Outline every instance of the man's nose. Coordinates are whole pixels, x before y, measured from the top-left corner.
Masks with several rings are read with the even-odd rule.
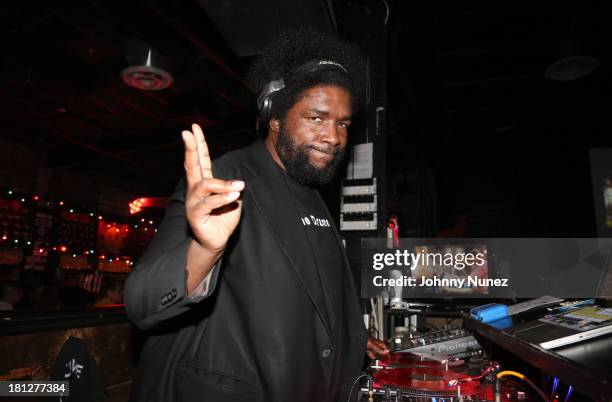
[[[328,143],[333,146],[337,146],[340,142],[340,136],[338,131],[339,129],[335,122],[330,122],[326,126],[324,131],[322,135],[321,141]]]

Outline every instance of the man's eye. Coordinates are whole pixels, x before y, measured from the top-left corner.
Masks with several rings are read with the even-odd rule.
[[[339,122],[338,125],[344,128],[348,128],[350,125],[350,123],[346,122]]]
[[[323,121],[321,117],[317,116],[314,116],[310,117],[311,122],[312,121],[319,122]]]

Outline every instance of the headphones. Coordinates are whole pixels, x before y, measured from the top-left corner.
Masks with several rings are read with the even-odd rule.
[[[272,95],[282,90],[285,86],[285,82],[283,78],[271,81],[264,85],[257,98],[257,102],[259,113],[259,121],[267,123],[270,120],[272,111]],[[345,74],[348,74],[347,69],[339,63],[329,60],[314,60],[301,65],[296,68],[289,73],[289,76],[299,76],[319,71],[330,70],[339,71]]]

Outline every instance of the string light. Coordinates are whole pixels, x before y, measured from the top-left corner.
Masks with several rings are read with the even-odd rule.
[[[11,236],[10,233],[4,233],[0,236],[1,241],[10,241],[16,248],[30,246],[34,245],[34,253],[37,255],[45,255],[50,251],[61,253],[66,253],[74,258],[81,256],[92,256],[97,254],[95,249],[84,250],[77,252],[69,249],[73,246],[68,240],[68,244],[51,245],[39,248],[37,243],[41,240],[31,239],[25,236],[16,238]],[[58,206],[66,207],[65,201],[61,200],[54,202],[42,199],[38,194],[29,194],[17,193],[12,189],[7,189],[7,194],[16,200],[25,203],[29,200],[37,203],[37,206],[47,205],[47,207]],[[143,207],[163,207],[168,199],[162,198],[137,198],[130,206],[130,212],[135,213],[135,209],[139,209]],[[140,218],[139,224],[133,224],[133,229],[138,229],[147,236],[151,236],[153,232],[158,232],[158,228],[152,227],[155,223],[153,219]],[[99,258],[104,262],[109,257],[108,262],[112,263],[114,262],[131,266],[135,263],[123,256],[115,256],[117,255],[105,256],[103,253]],[[103,221],[104,217],[95,213],[95,211],[83,212],[79,212],[77,208],[71,207],[66,209],[69,213],[87,215],[95,219],[96,215],[99,221]],[[127,236],[131,229],[123,224],[112,223],[107,225],[108,228],[115,228],[114,233],[119,233],[124,232]],[[53,211],[49,213],[53,216]]]

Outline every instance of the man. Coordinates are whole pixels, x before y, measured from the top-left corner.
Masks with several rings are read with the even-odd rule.
[[[250,81],[259,93],[260,123],[266,127],[266,138],[238,151],[231,152],[211,163],[205,139],[199,125],[183,133],[186,179],[180,182],[170,201],[158,234],[128,279],[125,292],[128,315],[141,328],[158,330],[147,341],[140,363],[134,396],[137,401],[253,401],[304,402],[347,401],[363,364],[367,340],[352,275],[334,222],[315,188],[331,180],[345,152],[350,123],[364,87],[364,62],[356,49],[337,38],[303,30],[287,32],[267,48],[251,70]],[[384,343],[369,341],[369,353],[385,352]]]

